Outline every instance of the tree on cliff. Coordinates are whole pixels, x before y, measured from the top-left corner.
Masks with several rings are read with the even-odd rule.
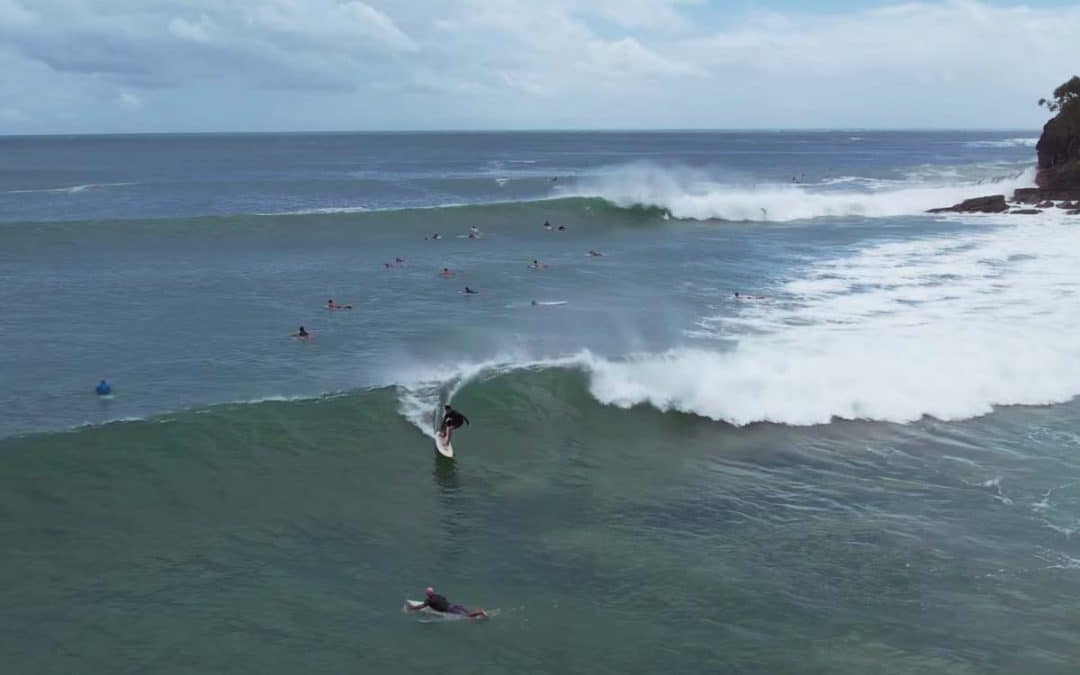
[[[1061,110],[1063,106],[1073,100],[1080,99],[1080,77],[1074,75],[1071,79],[1061,85],[1054,90],[1052,100],[1041,98],[1037,104],[1047,107],[1049,111],[1054,112]]]
[[[1073,77],[1053,91],[1054,100],[1042,103],[1055,115],[1045,125],[1036,147],[1038,170],[1036,174],[1036,184],[1040,189],[1069,194],[1070,200],[1080,196],[1080,77]]]

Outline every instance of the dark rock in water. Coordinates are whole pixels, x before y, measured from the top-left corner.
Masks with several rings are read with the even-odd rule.
[[[1041,205],[1046,202],[1053,201],[1069,201],[1080,200],[1080,188],[1067,190],[1053,190],[1037,188],[1021,188],[1014,191],[1012,201],[1023,204],[1034,205]]]
[[[1036,207],[1041,209],[1052,208],[1055,204],[1049,200],[1044,200],[1035,205]]]
[[[1020,209],[1009,211],[1010,214],[1027,215],[1033,215],[1041,213],[1042,211],[1038,209],[1028,208],[1030,209]]]
[[[1034,204],[1043,200],[1042,191],[1038,188],[1019,188],[1014,191],[1012,201],[1025,204]]]
[[[1070,201],[1065,202],[1061,202],[1058,206],[1058,208],[1066,210],[1080,209],[1080,202]]]
[[[1004,195],[994,195],[990,196],[980,197],[965,200],[950,207],[931,209],[927,213],[944,213],[948,212],[967,213],[999,213],[1007,211],[1008,207]]]

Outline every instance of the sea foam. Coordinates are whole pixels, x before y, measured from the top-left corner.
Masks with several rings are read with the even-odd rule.
[[[719,316],[701,322],[717,341],[743,333],[733,350],[710,345],[614,360],[584,354],[579,358],[590,375],[590,391],[600,402],[623,407],[644,403],[662,410],[677,410],[739,425],[767,421],[798,425],[826,423],[835,418],[908,422],[927,416],[950,420],[986,414],[996,405],[1057,403],[1080,394],[1080,344],[1074,338],[1080,328],[1080,229],[1063,217],[1048,216],[1037,222],[1011,222],[983,232],[882,244],[814,266],[802,277],[788,282],[775,303],[746,303],[736,325]]]

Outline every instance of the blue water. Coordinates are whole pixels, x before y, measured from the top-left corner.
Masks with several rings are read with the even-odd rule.
[[[1080,555],[1072,535],[1080,523],[1079,392],[1080,221],[1053,209],[1035,216],[930,216],[924,210],[1029,184],[1035,132],[786,132],[191,135],[0,138],[0,374],[0,499],[6,555],[0,566],[0,661],[16,672],[296,672],[301,669],[412,672],[438,659],[446,671],[909,673],[1072,673],[1080,650],[1070,627]],[[417,624],[398,610],[432,583],[459,602],[503,610],[488,624]],[[434,460],[430,435],[436,410],[449,399],[474,422],[455,436],[457,462]],[[111,398],[93,394],[103,376],[114,386]],[[315,336],[307,342],[289,337],[302,324]],[[328,298],[354,309],[328,311]]]
[[[923,236],[964,227],[917,215],[964,192],[981,192],[985,181],[1013,180],[1031,161],[1022,133],[816,133],[554,133],[292,135],[9,138],[0,140],[0,215],[5,221],[0,259],[0,328],[10,337],[0,361],[10,386],[0,396],[0,433],[21,433],[167,412],[220,402],[303,396],[392,383],[452,364],[562,357],[587,349],[611,357],[683,346],[700,319],[737,308],[723,301],[736,289],[768,294],[812,260],[891,238]],[[117,397],[106,404],[83,395],[101,376],[115,380]],[[303,324],[317,332],[317,343],[298,345],[284,338]],[[330,298],[356,305],[348,314],[324,311]],[[530,311],[532,300],[568,302],[547,312]],[[543,272],[526,268],[536,258],[553,267]],[[483,239],[465,239],[469,226],[480,226]],[[460,297],[465,284],[483,291],[479,296]],[[548,220],[570,229],[550,232],[541,227]],[[436,276],[444,266],[457,272],[452,280]],[[388,270],[383,265],[400,257],[406,264]],[[880,210],[900,216],[865,218]]]
[[[4,221],[38,221],[161,218],[291,212],[324,209],[386,209],[546,198],[559,193],[551,179],[571,182],[635,162],[651,162],[662,166],[706,169],[723,176],[753,182],[789,182],[793,176],[808,182],[834,177],[901,178],[912,169],[998,162],[1031,161],[1031,149],[1023,145],[996,147],[992,143],[1031,136],[1030,132],[848,132],[723,133],[715,132],[294,134],[32,137],[0,137],[0,218]]]

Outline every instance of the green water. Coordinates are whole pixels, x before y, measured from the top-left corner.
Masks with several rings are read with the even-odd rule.
[[[465,386],[454,401],[475,423],[455,437],[458,461],[436,460],[429,440],[399,414],[393,389],[309,401],[221,407],[152,420],[0,441],[0,491],[5,563],[0,568],[0,662],[9,673],[299,673],[303,672],[590,673],[1075,673],[1080,548],[1066,532],[1080,513],[1080,490],[1065,485],[1076,474],[1078,405],[1001,410],[991,417],[953,424],[926,421],[906,426],[852,422],[805,428],[758,425],[739,429],[689,416],[600,406],[588,396],[581,373],[552,369],[507,375]],[[403,601],[431,584],[457,602],[502,610],[492,621],[423,624],[399,612]]]

